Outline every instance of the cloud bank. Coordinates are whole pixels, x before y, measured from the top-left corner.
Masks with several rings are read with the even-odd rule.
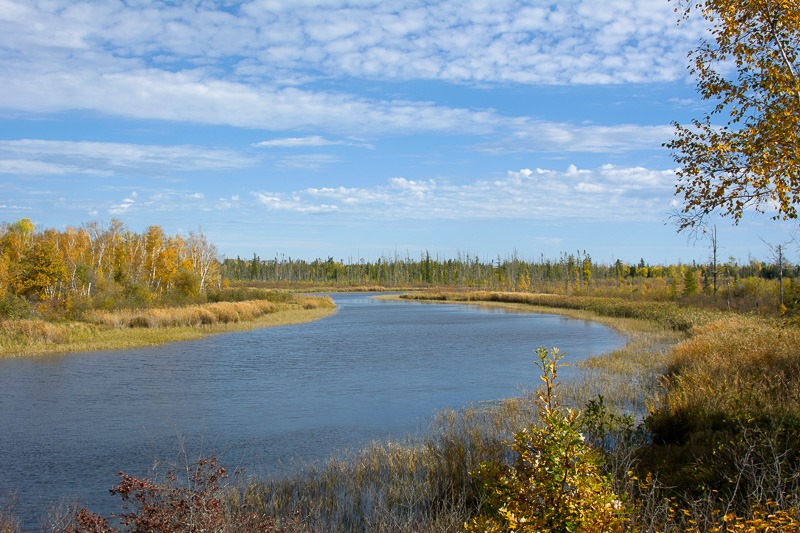
[[[370,98],[326,85],[327,80],[431,81],[480,86],[502,84],[551,85],[584,85],[664,82],[684,77],[685,52],[701,30],[698,24],[677,25],[670,3],[650,0],[607,0],[600,10],[595,2],[577,1],[537,4],[507,1],[358,1],[254,1],[228,5],[216,3],[108,2],[77,3],[65,0],[44,3],[4,0],[0,4],[0,108],[29,112],[89,110],[114,116],[207,123],[271,130],[317,128],[337,133],[458,132],[487,133],[507,121],[490,110],[459,108],[397,98]]]
[[[559,219],[566,216],[580,220],[612,220],[616,221],[655,220],[669,208],[675,179],[674,171],[656,171],[640,167],[621,167],[606,165],[593,169],[582,169],[570,164],[565,170],[529,169],[508,172],[506,176],[492,180],[480,180],[467,184],[452,184],[435,180],[413,180],[397,177],[375,187],[333,187],[311,188],[285,193],[262,191],[253,192],[252,196],[265,210],[309,214],[335,213],[339,215],[363,219]]]

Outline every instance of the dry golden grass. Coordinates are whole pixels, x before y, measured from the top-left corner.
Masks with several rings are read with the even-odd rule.
[[[800,329],[778,321],[751,316],[733,315],[697,328],[694,335],[677,346],[671,356],[667,378],[669,389],[666,404],[671,411],[698,410],[709,412],[747,412],[777,415],[800,412]]]
[[[498,302],[510,304],[519,304],[543,308],[556,308],[561,315],[566,310],[586,311],[597,317],[628,318],[646,320],[663,328],[690,334],[694,327],[707,323],[718,317],[722,313],[680,305],[675,302],[648,301],[606,297],[536,293],[496,292],[485,291],[457,292],[430,291],[403,295],[403,298],[419,300],[473,302]]]
[[[156,328],[211,325],[221,323],[225,324],[246,321],[251,321],[264,315],[277,312],[280,304],[262,300],[239,302],[223,302],[201,305],[194,305],[176,308],[159,308],[139,310],[105,311],[92,311],[86,315],[86,320],[91,323],[114,328]]]
[[[174,308],[159,308],[142,310],[98,311],[89,314],[86,322],[52,323],[41,320],[9,320],[0,322],[0,357],[4,357],[103,350],[127,349],[201,338],[212,334],[300,323],[320,319],[335,312],[335,306],[329,297],[298,296],[285,304],[266,301],[225,302]]]

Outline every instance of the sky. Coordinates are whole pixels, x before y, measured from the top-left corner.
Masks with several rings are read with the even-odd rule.
[[[668,0],[616,0],[508,1],[358,0],[148,1],[0,0],[0,221],[11,222],[27,216],[39,230],[119,220],[136,233],[155,223],[172,235],[202,230],[224,257],[332,258],[353,261],[427,253],[443,259],[465,256],[538,259],[585,251],[597,262],[685,263],[709,259],[711,243],[700,235],[677,233],[673,215],[682,204],[675,194],[676,164],[662,144],[673,136],[673,121],[684,123],[708,110],[687,73],[687,54],[707,31],[701,20],[678,21]],[[749,212],[736,227],[727,219],[716,220],[720,258],[770,260],[772,247],[795,239],[798,227]],[[790,260],[797,261],[797,239],[790,245]]]

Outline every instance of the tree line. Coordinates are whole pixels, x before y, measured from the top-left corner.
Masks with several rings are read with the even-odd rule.
[[[256,253],[249,260],[238,257],[225,259],[221,266],[222,277],[232,282],[319,286],[373,286],[387,288],[427,287],[460,288],[479,290],[531,292],[552,292],[564,294],[605,294],[647,296],[654,298],[686,298],[704,294],[710,297],[719,297],[721,304],[730,306],[732,299],[778,297],[778,282],[785,286],[787,295],[795,295],[800,277],[800,265],[787,262],[784,257],[771,263],[753,259],[743,264],[732,258],[725,262],[718,262],[716,255],[706,263],[651,265],[641,259],[635,263],[618,260],[611,263],[596,262],[587,252],[563,253],[556,260],[541,256],[535,260],[521,258],[516,252],[509,256],[483,259],[473,255],[460,253],[454,258],[433,257],[427,250],[418,256],[404,255],[383,256],[375,260],[336,260],[332,257],[310,261],[282,255],[263,260]]]

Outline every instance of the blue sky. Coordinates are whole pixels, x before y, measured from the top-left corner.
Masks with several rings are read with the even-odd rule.
[[[0,0],[0,221],[29,217],[38,228],[74,226],[117,218],[135,232],[157,223],[169,233],[203,230],[224,256],[370,259],[396,254],[416,256],[426,250],[445,259],[462,253],[489,259],[514,253],[529,260],[583,250],[599,261],[690,262],[709,258],[708,242],[677,233],[669,215],[676,210],[674,162],[661,144],[672,137],[671,121],[686,122],[706,109],[686,71],[686,54],[704,34],[701,20],[678,24],[673,5],[665,0],[477,1],[256,0],[249,2]],[[769,246],[790,242],[797,227],[751,213],[736,227],[718,220],[721,257],[770,259]]]

